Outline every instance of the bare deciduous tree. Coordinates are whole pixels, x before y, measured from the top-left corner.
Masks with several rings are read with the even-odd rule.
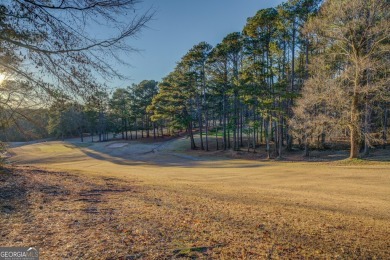
[[[389,80],[385,73],[389,71],[389,48],[390,32],[389,15],[390,11],[388,1],[378,0],[344,0],[340,1],[328,0],[323,5],[319,14],[307,24],[307,30],[316,41],[318,55],[311,68],[312,79],[306,83],[302,95],[302,99],[312,101],[311,110],[312,116],[316,118],[325,117],[328,123],[333,117],[334,127],[344,126],[349,128],[351,150],[350,158],[358,158],[360,142],[363,136],[368,134],[364,132],[364,114],[371,103],[388,98],[390,89]],[[300,108],[295,109],[298,111],[303,109],[305,102],[300,100]],[[298,113],[295,119],[300,118]],[[312,123],[309,119],[305,121]],[[310,113],[307,109],[305,113]]]
[[[136,5],[141,1],[135,0],[48,0],[5,0],[0,3],[0,73],[12,74],[14,80],[26,81],[44,90],[50,94],[52,90],[60,88],[64,91],[82,94],[89,91],[99,85],[95,78],[99,77],[106,80],[115,77],[123,77],[107,60],[125,63],[120,54],[124,52],[134,51],[134,49],[126,43],[126,39],[136,36],[146,25],[153,15],[151,11],[140,14],[136,11]]]

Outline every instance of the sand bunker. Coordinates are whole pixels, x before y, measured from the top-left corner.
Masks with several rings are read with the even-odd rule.
[[[129,144],[127,143],[114,143],[109,145],[108,144],[107,148],[120,148],[125,146]]]

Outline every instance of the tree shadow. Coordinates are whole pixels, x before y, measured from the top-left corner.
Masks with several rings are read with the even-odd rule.
[[[151,165],[161,167],[182,167],[186,168],[199,167],[203,166],[209,168],[258,168],[264,166],[261,162],[246,163],[244,164],[235,163],[239,159],[234,159],[222,156],[216,156],[207,152],[201,155],[183,151],[175,151],[160,149],[161,144],[156,145],[157,148],[150,147],[149,150],[136,151],[131,149],[132,142],[128,141],[128,146],[124,146],[113,149],[114,148],[107,148],[110,144],[103,147],[100,145],[93,145],[86,147],[80,147],[76,144],[72,144],[80,149],[80,151],[89,157],[97,160],[108,161],[116,164],[123,165],[137,166],[144,165]]]
[[[63,187],[59,185],[52,185],[42,182],[37,182],[30,179],[24,174],[19,172],[20,171],[12,169],[5,172],[0,173],[0,214],[7,214],[5,215],[15,214],[19,212],[24,212],[28,213],[30,205],[31,207],[30,198],[31,192],[35,192],[41,194],[45,199],[41,202],[46,203],[48,198],[58,196],[66,196],[70,192]],[[42,174],[44,171],[37,169],[31,169],[27,170],[32,174]]]

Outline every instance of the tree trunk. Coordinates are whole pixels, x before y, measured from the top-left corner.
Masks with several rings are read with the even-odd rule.
[[[351,125],[350,128],[351,133],[350,134],[350,144],[351,148],[350,153],[350,159],[357,158],[358,158],[359,152],[359,136],[357,127]]]
[[[150,121],[149,123],[150,119],[149,121],[149,117],[150,116],[146,115],[146,122],[147,136],[145,137],[149,138],[150,136]]]
[[[280,112],[279,113],[278,131],[278,157],[279,159],[282,157],[282,153],[283,137],[282,129],[283,127],[282,120],[282,116]]]
[[[201,102],[199,96],[197,95],[196,99],[198,114],[198,118],[199,130],[200,140],[201,150],[204,150],[203,137],[203,132],[202,123],[203,125],[202,119],[202,115]]]
[[[271,158],[270,149],[270,144],[269,131],[269,127],[271,124],[269,117],[268,116],[264,122],[264,129],[266,144],[267,159],[270,159]]]
[[[138,129],[137,118],[135,121],[135,138],[137,141],[138,135]]]
[[[231,147],[231,143],[230,132],[231,134],[230,127],[230,122],[229,124],[230,118],[230,114],[229,112],[227,120],[228,124],[227,135],[227,148],[230,149]]]
[[[141,134],[141,138],[144,138],[144,134],[145,124],[144,118],[142,118],[142,123]]]
[[[157,123],[153,122],[153,138],[156,139],[156,124]]]
[[[304,139],[304,152],[303,156],[305,157],[309,157],[309,143],[308,141],[309,139],[306,133],[304,136],[305,141]]]
[[[351,146],[349,159],[358,158],[359,152],[359,140],[360,138],[359,133],[359,129],[358,125],[359,121],[358,108],[358,96],[355,94],[353,97],[351,108],[351,122],[349,126],[350,130],[350,148]]]
[[[272,126],[271,130],[273,138],[274,144],[274,149],[273,149],[276,156],[278,156],[278,125],[276,119],[277,121],[276,115],[274,115],[275,118],[272,124]]]
[[[191,144],[191,149],[194,150],[196,149],[195,140],[194,142],[193,130],[192,121],[190,121],[188,126]]]
[[[371,110],[369,105],[368,102],[366,102],[365,107],[365,113],[364,126],[364,130],[365,134],[364,135],[364,156],[368,156],[369,154],[369,149],[370,145],[369,141],[370,125],[370,118]]]
[[[206,151],[209,151],[208,133],[208,112],[209,111],[205,110],[205,135],[206,147]]]
[[[216,136],[215,135],[216,138],[216,150],[219,150],[219,146],[218,133],[218,127],[217,125],[215,130]]]
[[[382,137],[383,141],[383,149],[386,149],[387,141],[387,125],[388,111],[386,105],[386,103],[384,109],[383,126],[383,133]]]
[[[237,151],[238,149],[238,136],[237,132],[238,124],[238,112],[237,103],[238,95],[237,91],[234,91],[233,109],[234,112],[233,117],[234,124],[233,129],[233,150]]]
[[[256,106],[254,106],[253,111],[253,125],[254,123],[253,130],[253,136],[252,140],[253,144],[252,143],[253,147],[253,153],[255,153],[256,149],[256,141],[257,127],[258,129],[256,122]]]
[[[240,112],[241,110],[240,115],[240,147],[243,147],[244,146],[243,141],[243,133],[244,117],[243,119],[244,115],[244,107],[242,103],[240,103],[240,109],[241,107]]]
[[[261,117],[260,128],[260,142],[262,145],[264,138],[263,140],[264,135],[265,123],[265,121],[263,117]]]
[[[122,123],[121,131],[122,139],[125,139],[125,134],[124,133],[125,125],[124,127],[125,122],[124,124],[124,118],[121,118],[121,125]]]
[[[251,132],[250,128],[248,128],[247,135],[247,150],[248,154],[250,151],[250,146],[251,138],[250,134]]]
[[[291,93],[294,93],[295,91],[295,54],[296,34],[296,22],[294,18],[293,28],[292,43],[292,50],[291,56],[292,54],[291,63],[291,90],[290,88]],[[292,150],[292,136],[291,136],[289,127],[286,127],[287,137],[287,150],[290,151]],[[289,103],[288,108],[288,113],[290,116],[292,115],[291,110],[292,105],[293,107],[293,101],[291,97],[288,102]]]
[[[226,95],[224,91],[223,96],[223,104],[222,108],[223,118],[223,150],[226,150],[227,148],[227,126],[226,105]]]
[[[127,125],[128,127],[128,121],[126,117],[125,119],[125,139],[128,140],[128,130]]]

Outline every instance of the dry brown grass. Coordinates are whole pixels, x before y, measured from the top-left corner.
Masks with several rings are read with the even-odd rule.
[[[357,259],[387,259],[390,254],[390,168],[388,163],[312,163],[262,162],[239,160],[224,160],[220,158],[200,159],[193,154],[188,157],[177,157],[172,149],[169,154],[148,154],[149,162],[140,161],[138,157],[118,160],[100,148],[93,150],[102,157],[89,157],[84,148],[63,148],[59,143],[47,143],[16,150],[18,162],[36,163],[34,167],[17,167],[12,169],[13,173],[0,174],[0,245],[5,246],[21,246],[31,245],[40,247],[43,259],[173,259],[197,258],[202,259],[278,259],[326,258]],[[56,150],[64,161],[54,160]]]

